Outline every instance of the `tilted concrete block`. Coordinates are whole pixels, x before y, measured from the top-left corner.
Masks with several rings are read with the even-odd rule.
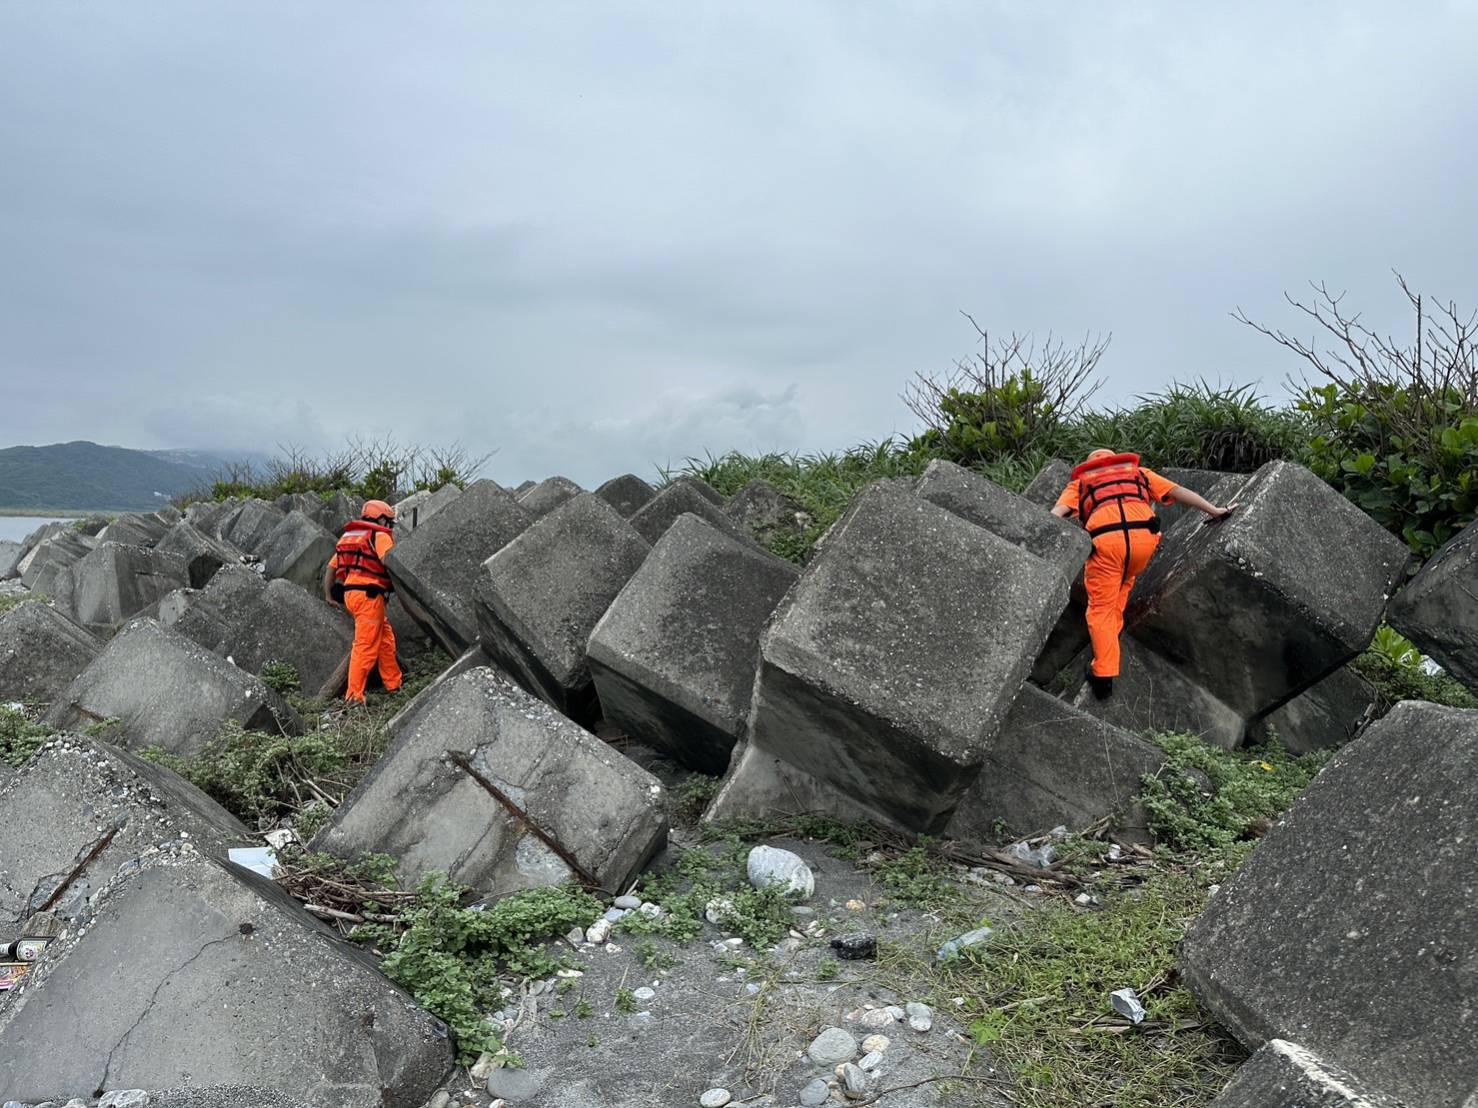
[[[763,479],[753,479],[729,500],[725,510],[754,540],[766,546],[782,536],[799,537],[812,525],[813,519],[801,503]]]
[[[1172,549],[1161,549],[1142,576],[1128,610],[1128,624],[1136,638],[1174,662],[1220,700],[1247,718],[1269,711],[1349,661],[1368,645],[1397,582],[1403,578],[1408,555],[1405,546],[1308,470],[1286,461],[1267,464],[1240,488],[1238,511],[1220,523],[1183,520],[1173,535],[1192,525],[1195,531]]]
[[[239,503],[226,515],[216,522],[217,535],[242,551],[258,556],[266,538],[286,515],[274,505],[260,499],[251,499]]]
[[[997,821],[1019,838],[1044,833],[1061,824],[1072,830],[1084,829],[1106,816],[1115,815],[1114,827],[1125,837],[1147,842],[1149,837],[1144,810],[1137,803],[1145,777],[1161,773],[1168,758],[1154,743],[1093,717],[1030,685],[1024,687],[994,743],[989,747],[982,770],[956,810],[944,834],[976,842],[994,842]]]
[[[265,577],[289,581],[320,596],[325,569],[335,550],[337,538],[313,518],[297,509],[283,518],[264,539],[258,552],[263,562]]]
[[[102,645],[92,634],[44,602],[27,600],[0,616],[0,701],[52,701],[101,651]]]
[[[17,566],[21,582],[33,592],[50,594],[58,576],[97,546],[94,538],[66,530],[43,539],[33,547]]]
[[[797,583],[782,601],[764,635],[751,716],[750,742],[856,798],[882,818],[919,831],[938,831],[963,796],[1061,609],[1068,587],[1058,568],[914,494],[907,484],[875,484],[862,491],[828,533]]]
[[[217,538],[221,537],[221,525],[230,518],[243,501],[237,498],[217,501],[203,500],[193,502],[186,506],[183,520],[207,534]]]
[[[851,823],[875,821],[877,817],[874,810],[861,804],[838,788],[747,742],[736,745],[717,794],[702,817],[704,824],[717,825],[736,820],[761,820],[767,822],[795,816],[820,816]]]
[[[1244,476],[1221,471],[1174,467],[1155,470],[1162,476],[1176,485],[1190,490],[1210,500],[1216,487],[1224,481]],[[1166,532],[1185,515],[1201,515],[1197,510],[1178,503],[1156,505],[1156,512]]]
[[[14,568],[24,554],[24,548],[20,542],[8,541],[0,541],[0,581],[9,579]]]
[[[168,532],[170,526],[152,514],[129,513],[120,516],[99,531],[97,535],[100,543],[113,542],[128,545],[151,547]]]
[[[783,595],[799,575],[795,567],[753,545],[720,532],[695,515],[683,515],[669,528],[599,621],[589,639],[589,663],[605,718],[628,734],[665,752],[683,765],[710,774],[722,774],[747,723],[761,631]]]
[[[155,552],[178,555],[185,560],[188,586],[195,589],[203,589],[222,566],[242,564],[242,553],[223,540],[213,537],[184,521],[179,521],[154,546]]]
[[[1350,1072],[1326,1062],[1301,1046],[1275,1038],[1262,1046],[1239,1069],[1231,1082],[1212,1103],[1211,1108],[1407,1108],[1404,1102],[1370,1089]]]
[[[159,622],[208,650],[214,651],[226,640],[232,628],[243,621],[260,602],[267,588],[266,580],[253,569],[239,565],[227,565],[218,571],[204,589],[178,591],[161,600],[158,610]]]
[[[1471,690],[1478,693],[1478,526],[1470,524],[1444,545],[1394,597],[1387,614],[1390,623]]]
[[[107,738],[131,750],[156,745],[173,754],[191,755],[215,737],[225,722],[234,721],[249,729],[297,732],[302,722],[285,702],[256,678],[174,631],[141,618],[125,625],[91,664],[68,685],[43,719],[48,725],[62,729],[117,719]]]
[[[639,477],[632,474],[625,474],[606,481],[595,490],[595,494],[612,506],[624,518],[629,518],[653,499],[657,491],[648,483]]]
[[[698,478],[688,474],[682,474],[671,481],[663,488],[671,488],[675,486],[685,486],[694,491],[718,507],[725,507],[725,497],[710,485]]]
[[[1478,1004],[1478,965],[1474,959],[1474,936],[1478,934],[1478,851],[1474,849],[1474,814],[1478,809],[1478,713],[1404,701],[1337,754],[1213,897],[1181,946],[1181,976],[1204,1008],[1250,1050],[1271,1039],[1292,1039],[1386,1093],[1421,1105],[1466,1108],[1478,1083]]]
[[[420,1108],[450,1074],[454,1056],[445,1028],[379,973],[371,958],[318,923],[271,881],[203,855],[188,842],[148,855],[127,866],[94,898],[89,924],[49,944],[21,987],[0,1000],[0,1090],[28,1102],[59,1094],[89,1096],[101,1088],[162,1088],[200,1081],[260,1086],[327,1108]]]
[[[401,880],[413,883],[429,872],[441,871],[483,893],[500,896],[526,888],[553,885],[574,878],[611,891],[621,889],[666,840],[663,790],[657,779],[577,725],[487,667],[476,667],[427,690],[390,722],[391,747],[310,845],[348,859],[379,851],[396,856]]]
[[[722,506],[703,494],[697,486],[713,491],[703,483],[690,479],[681,479],[664,487],[654,498],[631,517],[631,526],[650,544],[657,542],[671,525],[683,514],[695,514],[716,528],[734,537],[749,540],[749,534],[726,514]]]
[[[92,629],[109,630],[148,607],[173,590],[188,585],[188,572],[184,559],[177,554],[157,552],[144,547],[105,541],[69,568],[67,588],[58,591],[58,597],[66,596],[65,605],[77,621]]]
[[[647,556],[649,545],[602,498],[583,493],[547,514],[485,562],[477,585],[476,597],[483,650],[530,690],[575,718],[587,718],[593,708],[594,692],[587,660],[587,645],[591,631]]]
[[[519,503],[527,510],[536,517],[545,515],[569,500],[585,492],[578,484],[562,476],[553,476],[540,482],[519,496]]]
[[[1023,491],[1023,497],[1029,501],[1050,509],[1055,503],[1071,478],[1073,463],[1055,458],[1047,462]]]
[[[446,484],[435,490],[420,490],[409,495],[396,502],[396,532],[401,536],[419,528],[461,493],[461,489],[453,484]]]
[[[330,604],[285,580],[270,581],[255,602],[243,609],[227,630],[216,650],[242,669],[258,675],[273,661],[291,664],[298,673],[301,690],[310,697],[339,695],[354,634],[354,622],[345,610]]]
[[[1374,717],[1379,707],[1380,697],[1374,687],[1350,667],[1344,666],[1272,712],[1250,722],[1247,729],[1247,741],[1254,744],[1269,741],[1275,736],[1280,743],[1293,753],[1302,754],[1317,749],[1341,746],[1355,737]]]
[[[477,612],[472,596],[484,562],[527,528],[534,518],[510,494],[492,481],[477,481],[438,512],[436,517],[398,541],[385,561],[406,610],[432,633],[449,655],[456,656],[478,641]]]
[[[1178,667],[1126,634],[1121,641],[1121,671],[1114,683],[1113,697],[1099,701],[1086,685],[1084,677],[1092,651],[1083,652],[1070,667],[1069,700],[1082,711],[1131,732],[1174,732],[1194,735],[1210,745],[1232,750],[1243,744],[1248,720]]]

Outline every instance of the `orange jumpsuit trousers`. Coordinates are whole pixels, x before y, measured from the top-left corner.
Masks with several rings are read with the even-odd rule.
[[[1124,613],[1137,576],[1145,569],[1160,543],[1160,535],[1144,529],[1108,531],[1093,538],[1093,549],[1086,564],[1083,578],[1088,598],[1086,620],[1093,649],[1092,672],[1101,677],[1119,676],[1121,658],[1120,639],[1124,624]],[[1146,503],[1122,501],[1101,506],[1087,522],[1088,530],[1124,521],[1145,521],[1154,518],[1154,510]]]
[[[397,661],[395,635],[386,614],[387,596],[383,594],[373,596],[363,591],[350,589],[344,593],[344,604],[355,620],[355,634],[350,659],[345,700],[363,702],[369,676],[377,667],[387,692],[397,690],[402,682],[402,674]]]

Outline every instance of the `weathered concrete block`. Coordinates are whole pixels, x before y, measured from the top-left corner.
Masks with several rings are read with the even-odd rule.
[[[179,555],[105,541],[73,565],[69,572],[69,586],[64,592],[70,612],[80,623],[92,629],[109,630],[151,605],[173,590],[188,585],[188,573],[184,559]]]
[[[1023,491],[1023,497],[1029,501],[1050,509],[1055,503],[1070,479],[1073,464],[1061,459],[1054,458],[1045,464]]]
[[[0,701],[51,701],[101,652],[102,646],[89,632],[44,602],[27,600],[0,616]]]
[[[22,559],[17,567],[21,581],[33,592],[49,594],[54,587],[57,576],[83,557],[96,546],[95,539],[70,530],[64,530],[41,540]]]
[[[1389,608],[1388,621],[1470,690],[1478,692],[1478,527],[1470,524],[1445,544],[1396,595]]]
[[[1209,499],[1217,485],[1227,479],[1247,476],[1221,471],[1174,467],[1156,470],[1167,480]],[[1197,510],[1177,503],[1155,505],[1156,512],[1161,521],[1163,530],[1167,531],[1187,513],[1198,515]]]
[[[349,858],[382,851],[397,857],[401,879],[413,882],[431,871],[442,871],[484,893],[499,896],[525,888],[556,884],[574,877],[611,890],[623,887],[667,837],[662,787],[655,778],[562,715],[486,667],[476,667],[426,691],[389,723],[392,744],[377,765],[312,842],[312,847]],[[516,815],[487,788],[496,788],[523,816]]]
[[[602,498],[584,493],[548,513],[485,562],[475,591],[483,650],[525,686],[571,716],[584,719],[593,707],[594,692],[587,660],[587,645],[592,629],[647,556],[650,546]]]
[[[1239,510],[1222,523],[1200,526],[1174,549],[1162,549],[1141,577],[1126,620],[1136,638],[1181,666],[1209,691],[1247,719],[1272,709],[1350,660],[1368,645],[1407,563],[1407,547],[1308,470],[1288,462],[1269,463],[1241,488]]]
[[[762,479],[753,479],[730,499],[726,507],[726,513],[760,544],[768,544],[782,536],[800,536],[811,526],[813,520],[801,503]]]
[[[239,507],[242,502],[236,498],[219,501],[195,501],[186,506],[183,520],[212,537],[220,538],[221,526]]]
[[[1070,667],[1072,678],[1067,697],[1081,711],[1131,732],[1178,732],[1197,736],[1209,744],[1228,750],[1243,744],[1247,723],[1246,718],[1208,691],[1182,669],[1126,634],[1122,639],[1121,672],[1115,680],[1113,697],[1098,701],[1086,685],[1084,676],[1091,654],[1085,650]]]
[[[733,751],[729,768],[715,797],[702,817],[705,824],[719,824],[733,820],[764,820],[800,816],[824,816],[844,822],[876,821],[876,813],[836,787],[747,742],[741,742]]]
[[[707,483],[691,475],[685,474],[675,478],[662,488],[666,489],[676,486],[685,486],[696,492],[715,505],[721,507],[725,506],[725,499],[723,495]]]
[[[445,1028],[381,975],[368,956],[318,924],[272,882],[205,856],[188,844],[139,859],[97,894],[89,926],[50,943],[23,985],[0,1010],[0,1089],[29,1102],[56,1094],[89,1096],[99,1088],[160,1088],[200,1080],[262,1086],[329,1108],[420,1108],[451,1072],[453,1056]]]
[[[595,494],[612,506],[622,517],[628,519],[655,497],[656,491],[650,484],[634,474],[624,474],[607,481],[597,488]]]
[[[521,496],[524,493],[533,488],[536,482],[530,479],[521,482],[511,490],[515,497]]]
[[[655,544],[672,524],[683,514],[695,514],[716,528],[736,538],[749,540],[749,534],[725,513],[722,507],[706,496],[696,487],[703,484],[691,479],[681,479],[666,486],[649,502],[630,518],[631,526],[650,544]]]
[[[969,786],[1063,604],[1068,586],[1058,570],[1043,560],[938,506],[914,496],[907,485],[879,484],[863,489],[829,532],[795,586],[782,601],[764,635],[751,716],[750,742],[851,795],[882,817],[916,830],[939,830]]]
[[[239,549],[251,554],[258,554],[267,537],[286,515],[274,505],[259,499],[251,499],[240,502],[227,514],[216,521],[217,535]]]
[[[916,494],[1025,549],[1059,568],[1069,582],[1080,576],[1092,548],[1092,541],[1082,527],[1057,517],[982,476],[951,462],[937,459],[929,464],[916,486]]]
[[[362,517],[363,501],[341,491],[323,501],[318,520],[336,538],[341,534],[349,521]]]
[[[433,491],[419,490],[395,502],[397,533],[402,536],[419,528],[461,493],[461,489],[450,483]]]
[[[173,754],[192,755],[216,736],[224,722],[234,721],[249,729],[297,732],[302,722],[285,702],[256,678],[179,634],[151,620],[139,619],[126,624],[91,664],[69,684],[43,719],[49,725],[63,730],[102,720],[118,720],[107,737],[130,750],[156,745]]]
[[[534,516],[543,516],[574,497],[581,495],[584,491],[578,484],[562,476],[553,476],[538,483],[518,497],[519,503]]]
[[[182,520],[174,525],[153,547],[157,553],[178,555],[185,560],[188,587],[197,589],[204,588],[223,565],[239,565],[242,561],[242,554],[223,540],[211,536]]]
[[[955,812],[945,832],[950,837],[981,842],[994,842],[997,820],[1017,836],[1041,834],[1059,825],[1080,830],[1111,814],[1121,834],[1141,841],[1149,838],[1143,810],[1137,804],[1144,777],[1162,772],[1167,755],[1151,742],[1095,718],[1030,685],[1024,687],[994,743],[990,747],[980,773]]]
[[[221,568],[204,589],[178,591],[161,600],[157,617],[159,622],[208,650],[214,651],[226,640],[232,628],[244,620],[249,612],[261,601],[267,586],[265,579],[254,570],[240,565],[229,565]]]
[[[216,650],[242,669],[258,675],[272,661],[289,663],[297,670],[302,691],[308,695],[331,696],[339,694],[354,633],[354,622],[345,610],[329,604],[288,581],[275,579],[232,623]]]
[[[709,774],[722,774],[747,723],[762,628],[798,574],[795,567],[747,542],[735,540],[693,515],[684,515],[669,528],[607,610],[589,637],[589,663],[605,718],[629,734],[665,752],[684,765]]]
[[[24,549],[20,542],[6,541],[0,541],[0,580],[9,579],[12,571],[23,555]]]
[[[1239,1069],[1231,1082],[1212,1104],[1211,1108],[1406,1108],[1403,1102],[1367,1087],[1351,1073],[1327,1062],[1296,1044],[1275,1038],[1263,1045]]]
[[[317,595],[321,593],[325,568],[335,549],[337,538],[311,517],[295,509],[283,518],[264,539],[258,552],[263,562],[265,574],[268,578],[287,580]]]
[[[1478,1004],[1478,966],[1474,960],[1474,936],[1478,934],[1478,851],[1473,848],[1474,812],[1478,810],[1478,713],[1404,701],[1337,754],[1210,902],[1181,945],[1181,975],[1203,1006],[1249,1049],[1272,1039],[1297,1037],[1301,1044],[1371,1085],[1415,1104],[1466,1108],[1478,1083]]]
[[[169,526],[153,514],[128,513],[120,516],[99,531],[97,536],[100,543],[111,542],[137,546],[151,547],[168,532]]]
[[[449,655],[458,656],[478,640],[477,613],[472,594],[484,562],[527,528],[534,518],[510,494],[492,481],[477,481],[438,512],[434,519],[399,540],[385,561],[407,611],[434,635]]]
[[[103,743],[72,736],[59,736],[34,756],[0,790],[0,801],[6,812],[5,850],[0,855],[0,926],[9,931],[41,906],[67,922],[85,922],[89,897],[107,884],[121,865],[158,846],[188,839],[198,848],[225,861],[228,846],[249,841],[248,831],[238,820],[179,775]]]
[[[1250,722],[1247,729],[1247,742],[1263,743],[1275,736],[1290,751],[1300,755],[1316,749],[1341,746],[1355,737],[1374,717],[1379,705],[1379,695],[1372,685],[1346,665],[1272,712]]]

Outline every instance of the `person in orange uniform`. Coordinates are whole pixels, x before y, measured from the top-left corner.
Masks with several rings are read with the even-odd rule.
[[[393,586],[383,560],[394,544],[395,509],[383,500],[369,500],[364,504],[360,519],[348,522],[325,572],[325,599],[343,604],[354,617],[355,633],[350,659],[345,699],[348,704],[364,704],[367,679],[377,666],[386,691],[399,689],[403,677],[397,661],[395,635],[386,614],[387,600]]]
[[[1060,518],[1076,517],[1088,531],[1093,544],[1083,575],[1088,598],[1086,620],[1094,654],[1086,676],[1097,699],[1112,696],[1113,680],[1120,671],[1120,641],[1126,606],[1138,575],[1146,568],[1160,541],[1160,526],[1153,504],[1178,502],[1197,509],[1216,520],[1225,518],[1236,505],[1221,508],[1141,465],[1138,455],[1098,449],[1076,468],[1051,512]]]

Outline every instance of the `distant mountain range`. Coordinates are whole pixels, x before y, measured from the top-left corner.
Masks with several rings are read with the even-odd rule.
[[[20,446],[0,449],[0,510],[148,510],[164,506],[171,498],[211,483],[230,466],[263,461],[265,456],[241,451],[168,450],[143,451],[81,441],[43,446]]]

